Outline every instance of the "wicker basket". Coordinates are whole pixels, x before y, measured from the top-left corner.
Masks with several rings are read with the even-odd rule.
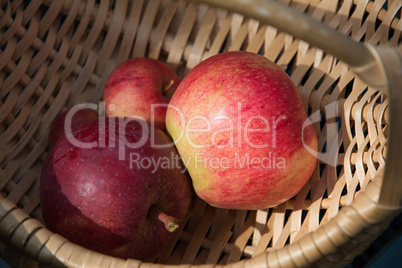
[[[0,17],[0,194],[0,217],[1,255],[14,267],[53,266],[88,267],[155,267],[159,264],[172,265],[231,265],[235,267],[296,266],[344,266],[363,251],[387,226],[390,220],[402,211],[402,143],[399,138],[402,134],[402,59],[401,0],[346,0],[220,1],[152,0],[86,1],[16,0],[1,2]],[[43,226],[39,198],[39,176],[47,151],[47,135],[53,120],[62,111],[79,103],[100,101],[105,80],[116,65],[131,57],[146,56],[163,60],[182,77],[199,62],[212,55],[228,50],[245,50],[262,54],[286,70],[296,84],[319,139],[319,162],[310,180],[294,198],[274,208],[256,211],[237,211],[212,208],[201,200],[196,201],[180,235],[160,256],[146,263],[135,260],[122,260],[87,250],[48,230]]]

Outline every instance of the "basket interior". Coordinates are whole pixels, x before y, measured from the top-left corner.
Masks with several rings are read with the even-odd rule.
[[[315,230],[336,215],[341,207],[350,204],[358,193],[364,190],[381,167],[385,166],[388,127],[387,100],[383,94],[360,81],[346,65],[330,55],[272,27],[237,14],[188,1],[161,0],[109,1],[43,1],[2,1],[0,13],[0,173],[0,193],[32,216],[42,221],[39,198],[39,175],[48,151],[47,135],[54,118],[65,109],[81,103],[100,103],[105,80],[116,65],[129,58],[145,56],[163,60],[182,77],[198,63],[212,55],[225,51],[244,50],[262,54],[282,67],[296,84],[319,139],[319,162],[310,180],[296,197],[274,208],[256,211],[241,211],[216,209],[197,199],[181,234],[154,262],[170,264],[230,263],[284,246]],[[400,47],[402,24],[400,20],[401,2],[345,0],[294,0],[285,2],[328,24],[357,41],[386,46]]]

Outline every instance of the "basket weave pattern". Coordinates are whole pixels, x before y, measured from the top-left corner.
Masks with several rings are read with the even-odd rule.
[[[100,103],[106,79],[115,66],[128,58],[146,56],[164,61],[182,77],[199,62],[222,51],[244,50],[262,54],[286,70],[298,88],[306,111],[310,115],[318,137],[320,154],[319,162],[310,180],[296,197],[274,208],[255,211],[237,211],[212,208],[201,200],[197,200],[178,239],[153,262],[167,264],[228,264],[255,257],[265,252],[273,252],[315,231],[319,240],[321,226],[327,224],[347,206],[379,176],[385,166],[389,123],[387,98],[383,93],[366,85],[341,61],[319,49],[274,28],[238,14],[190,1],[159,0],[112,1],[34,0],[29,2],[17,1],[1,1],[0,18],[0,192],[3,197],[0,210],[1,236],[15,248],[22,249],[26,255],[46,264],[61,264],[59,260],[67,261],[70,266],[106,264],[136,266],[140,263],[133,260],[123,261],[85,250],[48,231],[42,224],[39,196],[39,175],[47,154],[48,132],[55,117],[67,108],[83,103]],[[402,22],[400,18],[402,1],[334,0],[282,1],[327,24],[355,40],[387,47],[398,47],[401,52]],[[387,227],[387,221],[381,221],[351,239],[349,244],[319,262],[344,265],[368,246]],[[24,256],[10,261],[15,266],[34,265]],[[8,243],[3,252],[12,252]]]

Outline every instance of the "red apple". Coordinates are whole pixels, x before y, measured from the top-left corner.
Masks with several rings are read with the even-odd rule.
[[[99,115],[95,110],[88,108],[72,108],[67,110],[57,117],[54,122],[49,132],[48,137],[49,148],[53,148],[56,143],[60,138],[62,136],[66,134],[65,125],[71,130],[83,124],[88,123],[94,120],[98,119]]]
[[[228,52],[213,56],[200,63],[185,76],[172,98],[166,116],[167,131],[171,135],[192,179],[197,195],[213,206],[234,209],[262,209],[275,206],[293,197],[309,179],[315,167],[317,159],[315,154],[308,151],[317,151],[317,137],[303,108],[301,98],[294,84],[287,74],[275,64],[264,57],[257,54],[245,52]]]
[[[164,132],[158,129],[151,136],[147,131],[150,127],[146,122],[129,118],[108,117],[81,126],[73,131],[71,136],[62,136],[49,155],[43,166],[40,183],[40,198],[44,222],[49,229],[84,247],[106,254],[118,257],[145,260],[158,254],[178,233],[176,229],[188,212],[193,193],[190,180],[170,139]]]
[[[165,131],[165,117],[167,106],[172,95],[179,84],[180,80],[176,73],[163,62],[150,58],[136,58],[125,61],[115,68],[108,78],[105,85],[103,97],[106,105],[106,116],[125,116],[123,117],[133,116],[139,117],[153,124],[157,127]]]

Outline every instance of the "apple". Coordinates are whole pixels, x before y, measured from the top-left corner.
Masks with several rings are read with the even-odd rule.
[[[295,85],[287,74],[274,63],[260,55],[247,52],[226,52],[211,57],[201,62],[184,77],[172,98],[166,116],[167,131],[175,143],[178,151],[190,174],[195,191],[199,197],[213,206],[222,208],[255,210],[275,206],[295,196],[309,179],[316,165],[317,159],[317,138],[313,128],[303,108],[302,102]]]
[[[62,136],[66,134],[65,123],[71,130],[81,125],[92,121],[98,119],[99,116],[97,111],[89,108],[82,108],[78,109],[70,108],[62,113],[57,117],[52,125],[48,135],[48,140],[49,148],[53,148],[56,143],[60,138]],[[68,120],[66,123],[66,119]]]
[[[153,124],[160,129],[165,130],[165,117],[167,106],[173,93],[176,89],[180,82],[178,75],[164,63],[155,59],[143,57],[130,59],[117,66],[108,77],[104,89],[103,98],[105,102],[107,116],[122,116],[126,117],[133,116],[139,117]]]
[[[191,181],[171,140],[164,132],[158,129],[151,135],[148,131],[150,127],[145,121],[129,118],[108,117],[99,119],[74,129],[71,136],[63,135],[48,156],[43,167],[40,180],[40,195],[41,207],[45,225],[52,231],[61,235],[73,242],[89,249],[120,258],[131,258],[146,260],[155,256],[173,239],[178,235],[177,229],[188,212],[193,194]]]

